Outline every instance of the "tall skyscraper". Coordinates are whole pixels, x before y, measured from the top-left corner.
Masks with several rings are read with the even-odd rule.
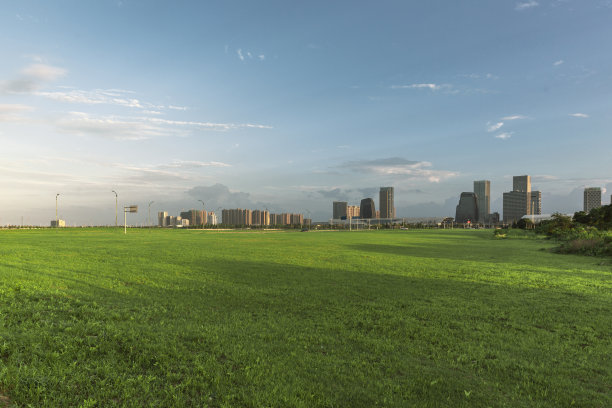
[[[484,223],[490,213],[490,180],[481,180],[479,181],[474,181],[474,192],[477,196],[478,212],[478,222]]]
[[[374,201],[372,198],[366,198],[361,200],[360,207],[360,217],[363,219],[369,219],[376,218],[376,211]]]
[[[531,190],[531,177],[528,175],[524,175],[522,176],[514,176],[513,179],[513,191],[526,192],[530,192]]]
[[[592,209],[601,207],[602,201],[602,195],[601,188],[597,187],[589,187],[584,189],[584,204],[583,211],[588,213]]]
[[[466,223],[469,221],[472,223],[476,222],[479,216],[479,210],[476,193],[470,192],[462,192],[461,194],[459,203],[456,208],[456,212],[455,221],[458,223]]]
[[[525,215],[531,214],[531,204],[532,200],[531,189],[531,178],[527,174],[522,176],[513,176],[513,191],[509,192],[503,193],[503,218],[505,223],[512,223],[517,221]]]
[[[333,204],[333,219],[340,219],[344,217],[347,217],[347,202],[341,201],[334,201]]]
[[[386,219],[384,218],[390,219],[395,218],[394,195],[394,187],[381,187],[379,194],[380,218]]]

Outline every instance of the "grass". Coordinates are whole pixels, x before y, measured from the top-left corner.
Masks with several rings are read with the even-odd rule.
[[[116,406],[307,407],[440,406],[612,407],[612,263],[607,259],[549,253],[551,243],[535,240],[497,240],[490,231],[279,232],[247,233],[161,230],[81,230],[0,231],[0,406]]]

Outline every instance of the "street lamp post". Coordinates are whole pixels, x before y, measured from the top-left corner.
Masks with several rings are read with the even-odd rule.
[[[117,214],[118,212],[118,195],[116,191],[114,190],[112,190],[116,197],[116,203],[115,220],[115,225],[117,228],[118,224]]]
[[[205,204],[203,200],[197,200],[202,203],[203,207],[202,218],[202,228],[204,228],[204,223],[205,225],[206,221],[204,218]]]
[[[149,228],[151,226],[150,219],[150,210],[151,206],[154,202],[155,201],[151,201],[150,203],[149,201],[148,208],[148,224]]]
[[[61,193],[57,193],[56,196],[56,227],[59,227],[59,223],[58,210],[58,197],[60,194]]]

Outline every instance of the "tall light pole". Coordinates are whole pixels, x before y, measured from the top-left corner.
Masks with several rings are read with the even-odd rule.
[[[150,209],[151,205],[155,202],[154,201],[150,201],[152,202],[149,202],[148,207],[148,224],[149,228],[151,226],[150,221]]]
[[[116,212],[115,223],[116,228],[118,225],[117,215],[118,209],[118,195],[116,191],[114,190],[112,190],[116,197],[116,209],[115,214]]]
[[[205,204],[203,200],[197,200],[202,203],[203,207],[202,218],[202,228],[204,228],[204,223],[205,225],[206,221],[204,218]]]
[[[61,193],[57,193],[56,196],[56,227],[59,227],[58,208],[58,197],[60,194]]]

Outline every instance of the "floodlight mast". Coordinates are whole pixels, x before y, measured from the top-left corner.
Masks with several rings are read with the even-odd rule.
[[[116,191],[114,190],[112,190],[116,197],[116,203],[115,220],[115,225],[117,228],[118,224],[118,195]]]

